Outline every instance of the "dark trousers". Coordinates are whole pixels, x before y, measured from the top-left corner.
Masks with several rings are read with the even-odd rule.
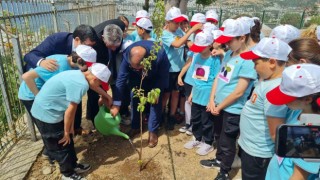
[[[81,101],[78,105],[75,116],[74,128],[75,130],[80,128],[81,127],[82,111],[82,103]],[[20,100],[25,107],[26,107],[27,111],[30,115],[32,119],[32,120],[35,124],[34,118],[31,113],[31,109],[34,101],[32,100]],[[39,129],[38,126],[37,128]]]
[[[228,173],[231,169],[231,166],[234,160],[234,159],[236,152],[236,140],[240,132],[239,128],[240,116],[240,115],[230,113],[223,111],[221,111],[219,117],[218,115],[214,121],[218,120],[219,121],[215,122],[214,126],[216,129],[216,124],[221,127],[221,122],[223,127],[219,130],[221,131],[219,139],[217,142],[217,151],[216,156],[217,160],[221,161],[221,164],[220,171],[224,173]]]
[[[239,155],[241,159],[242,179],[245,180],[250,180],[265,179],[266,174],[269,163],[271,159],[272,158],[266,158],[256,157],[252,156],[247,153],[240,147],[239,151]]]
[[[150,107],[150,109],[148,121],[148,128],[149,132],[154,132],[156,133],[160,124],[162,115],[162,105],[161,101],[162,97],[162,93],[160,93],[159,100],[160,101],[156,104],[148,106]],[[140,102],[139,98],[133,98],[133,93],[131,93],[131,112],[132,110],[131,117],[132,122],[131,124],[131,128],[134,129],[139,129],[140,127],[140,114],[137,110],[138,104]],[[147,106],[146,107],[144,112],[146,112]]]
[[[47,150],[49,156],[58,162],[60,167],[60,171],[63,175],[68,176],[72,175],[77,164],[77,160],[76,153],[74,148],[74,144],[71,134],[70,136],[71,142],[65,146],[61,145],[63,144],[58,144],[58,141],[62,139],[64,135],[64,121],[58,122],[60,123],[51,124],[43,122],[35,118],[35,123],[36,123],[42,137],[44,144],[44,145]]]
[[[212,116],[210,112],[206,112],[206,107],[195,103],[192,103],[191,112],[191,124],[193,125],[192,130],[193,133],[196,139],[196,140],[201,141],[202,139],[202,137],[206,144],[212,145],[213,141],[213,121]]]

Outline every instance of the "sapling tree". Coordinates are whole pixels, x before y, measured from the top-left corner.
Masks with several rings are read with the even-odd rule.
[[[152,105],[154,104],[161,103],[159,99],[160,93],[161,93],[159,88],[152,89],[151,91],[147,92],[142,88],[142,85],[144,80],[148,75],[148,71],[151,70],[152,61],[156,60],[158,51],[161,49],[161,41],[162,31],[165,19],[165,10],[164,1],[162,0],[159,0],[155,1],[155,6],[153,14],[151,18],[153,25],[154,32],[157,36],[157,38],[154,44],[149,56],[144,58],[141,63],[143,67],[141,80],[140,82],[140,86],[135,88],[132,90],[134,94],[134,98],[139,98],[140,102],[138,104],[137,110],[140,114],[140,150],[138,151],[139,157],[138,163],[140,167],[140,172],[143,168],[142,153],[142,128],[143,124],[142,121],[143,117],[143,113],[145,109],[146,104],[148,103]]]

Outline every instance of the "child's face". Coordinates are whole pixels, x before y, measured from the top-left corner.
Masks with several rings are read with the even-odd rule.
[[[204,55],[208,55],[206,54],[210,53],[210,48],[213,46],[209,45],[211,46],[208,46],[199,54]]]
[[[305,102],[304,104],[305,100],[303,99],[296,99],[296,100],[289,103],[287,105],[290,109],[295,110],[300,110],[304,108],[303,106],[305,106]]]
[[[136,28],[137,32],[140,37],[143,35],[144,31],[144,29],[140,27],[136,26]]]
[[[189,28],[189,24],[188,21],[184,21],[180,23],[180,28],[185,32],[187,32]]]
[[[181,23],[177,23],[173,21],[169,21],[168,24],[168,28],[170,32],[174,32],[179,28],[180,24]]]
[[[233,52],[238,51],[244,44],[245,37],[243,36],[239,38],[234,37],[234,38],[225,44],[233,51]]]
[[[269,79],[273,72],[271,69],[271,65],[270,61],[265,61],[261,59],[255,59],[257,60],[253,60],[255,66],[254,67],[257,72],[259,75],[259,77],[263,79],[264,80],[265,80]]]

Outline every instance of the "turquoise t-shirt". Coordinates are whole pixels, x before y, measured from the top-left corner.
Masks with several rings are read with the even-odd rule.
[[[190,65],[186,73],[184,80],[184,82],[190,85],[193,85],[194,82],[192,78],[192,71],[193,67],[192,67],[194,59],[195,58],[193,58],[195,54],[193,53],[195,52],[190,51],[189,50],[187,54],[188,58],[192,57],[192,60]]]
[[[254,63],[251,61],[242,59],[240,56],[232,57],[231,56],[232,51],[230,49],[225,55],[221,65],[221,69],[217,77],[218,80],[215,97],[215,104],[218,105],[228,96],[234,91],[238,83],[240,78],[246,78],[251,79],[250,83],[245,92],[238,100],[224,109],[224,111],[234,114],[240,114],[243,107],[248,97],[253,86],[253,81],[257,78],[257,74],[254,68]]]
[[[135,42],[135,36],[131,35],[132,34],[128,34],[127,33],[126,38],[123,39],[123,43],[124,43],[129,40],[132,40],[130,41]]]
[[[246,103],[241,113],[240,120],[240,136],[238,142],[242,149],[251,156],[265,158],[271,158],[274,153],[274,143],[270,137],[269,128],[266,117],[267,115],[267,111],[269,112],[268,116],[276,117],[281,118],[286,118],[289,109],[286,105],[278,106],[273,105],[267,100],[266,95],[268,92],[278,86],[281,82],[281,77],[276,79],[263,81],[258,82],[250,98]]]
[[[67,55],[63,55],[57,54],[58,55],[53,55],[46,57],[49,59],[53,59],[57,61],[57,63],[59,66],[57,70],[53,72],[49,71],[44,68],[39,66],[34,69],[32,69],[30,70],[36,71],[39,77],[35,79],[35,83],[36,83],[38,89],[40,90],[44,83],[49,79],[55,75],[59,73],[67,70],[71,70],[71,66],[69,64],[67,59]],[[18,95],[19,99],[24,100],[34,100],[35,96],[34,95],[29,88],[25,82],[23,81],[20,86],[19,89]]]
[[[79,70],[70,70],[62,72],[51,78],[45,83],[40,91],[37,95],[34,101],[31,111],[32,115],[39,120],[48,123],[56,123],[61,122],[64,118],[64,114],[70,103],[73,102],[79,104],[82,99],[82,96],[89,90],[89,85],[83,73]]]
[[[141,41],[141,39],[139,35],[138,34],[137,30],[135,30],[129,35],[131,36],[131,40],[133,40],[133,42]],[[156,39],[157,39],[157,35],[155,34],[153,30],[150,32],[150,34],[151,38]]]
[[[184,57],[183,59],[184,51],[184,45],[178,48],[175,48],[172,46],[171,45],[175,40],[180,38],[184,36],[184,34],[183,32],[179,27],[177,31],[173,33],[166,30],[163,31],[162,39],[163,47],[164,48],[166,53],[167,53],[168,59],[170,62],[171,66],[169,70],[169,72],[180,72],[184,64]]]
[[[192,102],[203,106],[207,106],[208,102],[209,102],[212,85],[214,80],[220,69],[220,60],[219,58],[210,56],[210,57],[206,59],[202,59],[200,52],[199,54],[195,55],[194,58],[192,68],[192,78],[194,82],[193,84],[192,93]]]

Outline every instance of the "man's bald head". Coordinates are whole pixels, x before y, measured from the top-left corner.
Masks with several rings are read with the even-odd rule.
[[[130,63],[133,68],[139,70],[143,68],[140,64],[143,59],[145,56],[147,52],[146,53],[146,49],[140,46],[135,46],[137,47],[133,47],[130,51]]]

